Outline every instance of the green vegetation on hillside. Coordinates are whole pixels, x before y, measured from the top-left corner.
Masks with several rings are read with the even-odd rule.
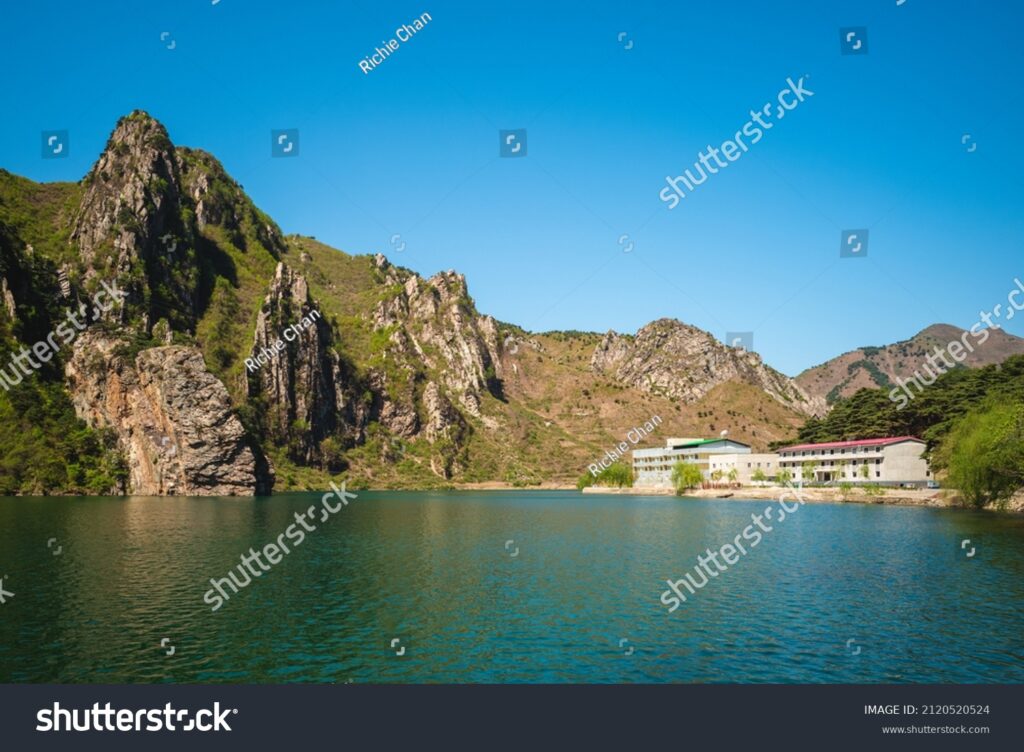
[[[852,396],[837,403],[832,411],[824,418],[808,420],[798,433],[798,441],[804,443],[851,440],[855,439],[904,435],[915,435],[927,440],[930,449],[936,447],[949,432],[956,421],[989,399],[1004,401],[1024,401],[1024,356],[1012,356],[1001,364],[975,369],[955,369],[944,374],[922,392],[912,385],[908,387],[916,395],[901,411],[889,395],[892,390],[876,389],[862,389]],[[789,442],[775,442],[776,447]]]
[[[61,383],[44,382],[37,375],[27,378],[8,392],[0,389],[0,495],[45,495],[57,493],[88,494],[121,493],[127,477],[127,469],[116,449],[116,441],[111,433],[92,430],[76,417],[73,407]]]
[[[809,443],[907,435],[919,436],[927,442],[931,465],[936,472],[948,471],[947,484],[959,490],[967,501],[979,507],[1004,501],[1024,486],[1024,355],[1008,357],[1002,364],[975,369],[958,368],[944,374],[922,391],[910,384],[914,397],[901,409],[890,397],[891,390],[862,390],[837,404],[825,418],[809,420],[798,433],[798,441]]]

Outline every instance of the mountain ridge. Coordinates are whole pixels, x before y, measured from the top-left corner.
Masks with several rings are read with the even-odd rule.
[[[758,450],[793,436],[806,419],[828,411],[824,396],[766,365],[759,355],[724,345],[706,331],[673,319],[658,319],[633,333],[530,332],[477,311],[464,276],[449,269],[426,278],[377,254],[351,255],[300,235],[284,235],[213,156],[199,149],[175,146],[161,123],[137,110],[119,120],[101,156],[80,183],[38,184],[0,170],[0,356],[32,343],[68,307],[78,305],[102,283],[115,283],[127,292],[123,307],[88,322],[88,330],[62,353],[59,368],[30,376],[40,381],[0,400],[42,401],[39,384],[54,392],[60,420],[75,427],[92,470],[83,474],[48,432],[29,438],[7,437],[10,476],[0,492],[84,492],[220,495],[320,487],[339,474],[357,486],[425,487],[492,482],[529,486],[543,482],[571,483],[607,446],[618,444],[625,432],[657,415],[661,418],[659,442],[671,435],[716,435],[723,430]],[[27,440],[51,470],[43,477],[18,445]],[[289,338],[282,333],[304,317],[317,320]],[[277,355],[253,369],[252,357],[273,348]]]

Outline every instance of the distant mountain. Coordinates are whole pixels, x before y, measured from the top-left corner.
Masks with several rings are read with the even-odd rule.
[[[863,388],[892,388],[897,377],[906,379],[927,363],[926,358],[938,348],[942,349],[963,336],[965,330],[946,324],[936,324],[926,328],[910,339],[880,347],[864,347],[846,353],[805,371],[796,377],[796,382],[809,394],[823,398],[831,405],[841,398],[848,397]],[[1024,353],[1024,339],[1008,334],[1000,329],[993,329],[985,342],[966,355],[964,366],[978,367],[1000,363],[1012,355]]]

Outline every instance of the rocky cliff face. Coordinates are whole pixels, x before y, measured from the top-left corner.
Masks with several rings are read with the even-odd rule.
[[[427,280],[391,265],[379,254],[375,259],[376,266],[384,273],[385,286],[398,291],[379,303],[373,315],[373,325],[377,332],[389,332],[394,352],[400,356],[412,354],[429,369],[439,372],[444,386],[461,406],[471,414],[479,417],[481,394],[496,389],[501,373],[496,322],[491,317],[478,315],[473,306],[464,276],[451,271],[440,273]]]
[[[235,495],[269,492],[273,482],[269,464],[236,417],[226,387],[207,368],[201,350],[193,344],[147,348],[130,357],[140,341],[152,345],[156,322],[164,320],[159,344],[169,345],[177,331],[192,343],[203,301],[203,277],[210,278],[225,264],[222,252],[200,232],[208,224],[216,224],[230,239],[244,245],[247,234],[241,230],[256,226],[255,237],[273,253],[282,247],[279,231],[259,214],[213,158],[200,152],[175,149],[162,125],[144,113],[134,112],[119,121],[102,155],[83,182],[85,188],[69,237],[78,252],[77,264],[61,270],[61,295],[78,301],[103,284],[114,285],[125,293],[124,303],[94,316],[86,333],[75,341],[64,371],[76,413],[91,426],[113,429],[130,468],[129,493]]]
[[[438,274],[427,280],[393,266],[379,254],[373,262],[382,276],[385,289],[393,291],[377,305],[372,318],[374,330],[387,340],[378,356],[383,365],[374,369],[372,380],[375,390],[380,396],[379,414],[382,423],[398,435],[411,437],[421,434],[439,447],[440,455],[434,464],[439,474],[449,477],[458,470],[460,453],[472,428],[462,411],[491,428],[497,427],[481,413],[481,399],[486,393],[500,398],[502,369],[496,323],[491,317],[479,315],[472,304],[464,277],[451,271]]]
[[[66,379],[77,413],[91,425],[115,430],[131,473],[127,493],[141,495],[249,495],[269,493],[273,480],[268,464],[249,444],[223,384],[207,371],[200,351],[193,347],[170,346],[145,349],[133,358],[125,352],[121,340],[94,330],[85,332],[73,345],[73,352],[66,365]]]
[[[293,459],[306,464],[324,464],[325,458],[321,443],[333,436],[340,447],[349,448],[364,440],[371,405],[362,399],[362,391],[351,366],[343,362],[334,349],[334,333],[310,295],[307,280],[280,262],[257,320],[251,359],[247,363],[249,396],[264,398],[269,408],[269,428],[275,440],[288,445]],[[262,354],[266,362],[262,365],[254,359]]]
[[[620,382],[649,393],[675,398],[687,403],[696,402],[718,385],[730,381],[739,381],[756,386],[784,405],[807,415],[822,415],[826,408],[823,400],[809,395],[791,379],[765,365],[758,354],[723,345],[707,332],[674,320],[660,319],[640,329],[634,337],[626,337],[610,331],[596,347],[590,364],[594,371],[613,377]]]

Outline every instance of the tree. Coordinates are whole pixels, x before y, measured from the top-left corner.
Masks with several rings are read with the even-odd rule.
[[[801,479],[806,483],[812,482],[815,478],[814,471],[816,464],[813,460],[808,460],[801,463]]]
[[[869,479],[870,475],[870,468],[866,459],[862,464],[859,471],[859,475],[865,480]]]
[[[762,483],[767,480],[767,476],[761,468],[757,468],[753,473],[751,477],[753,481],[758,483]]]
[[[1024,402],[1008,402],[992,400],[980,409],[969,413],[954,425],[940,452],[940,464],[948,468],[947,482],[958,489],[968,502],[979,508],[991,503],[1005,502],[1024,486]]]
[[[699,467],[695,463],[681,462],[677,462],[672,469],[671,480],[676,490],[677,494],[681,494],[685,490],[699,486],[703,480],[703,475]]]
[[[782,485],[786,485],[790,484],[793,479],[793,474],[790,470],[786,469],[780,469],[776,476],[777,482]]]
[[[712,481],[717,482],[721,481],[723,477],[724,473],[721,469],[716,469],[711,473],[710,477]]]
[[[632,487],[634,479],[632,469],[629,465],[621,462],[615,462],[600,472],[596,477],[589,471],[583,474],[577,482],[577,489],[581,490],[586,487],[593,485],[609,487]]]
[[[727,477],[730,483],[736,483],[738,476],[738,472],[736,468],[733,468],[729,470]]]

